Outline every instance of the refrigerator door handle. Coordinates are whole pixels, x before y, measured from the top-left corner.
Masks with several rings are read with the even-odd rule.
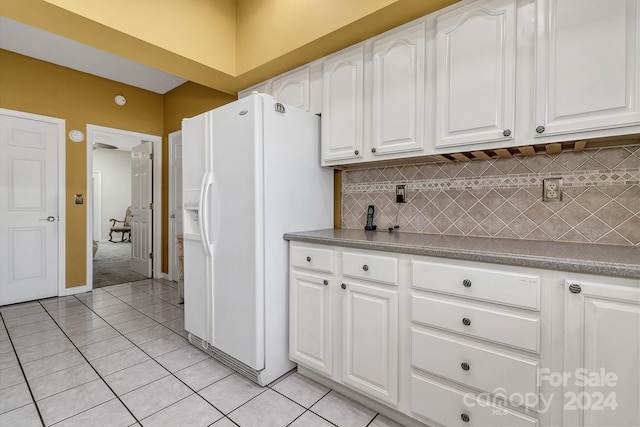
[[[210,190],[213,184],[213,176],[212,172],[206,172],[203,178],[201,187],[199,213],[200,211],[200,220],[199,222],[201,238],[205,254],[208,256],[212,256],[211,244],[209,239],[208,220],[209,215],[208,211]]]

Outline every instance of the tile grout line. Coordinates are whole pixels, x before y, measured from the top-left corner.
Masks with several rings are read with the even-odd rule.
[[[7,332],[7,336],[17,361],[26,385],[29,391],[32,401],[43,427],[45,426],[43,418],[38,405],[37,404],[30,385],[26,377],[23,367],[12,340],[11,335],[4,320],[4,316],[0,312],[0,318]],[[12,409],[13,410],[21,408],[28,405],[28,404]],[[11,412],[10,410],[6,412]]]
[[[83,301],[78,298],[75,298],[79,301],[95,314],[101,319],[106,322],[109,326],[113,328],[123,337],[133,344],[137,348],[160,366],[167,371],[170,376],[172,376],[179,381],[188,388],[195,394],[201,398],[217,411],[223,415],[223,418],[227,418],[226,414],[206,399],[190,386],[183,381],[172,372],[155,359],[157,358],[152,356],[144,350],[137,344],[131,340],[124,334],[115,328],[112,324],[107,321],[100,315],[94,311],[92,307],[90,307]],[[139,312],[145,316],[155,321],[159,325],[166,326],[141,311],[137,308],[132,306],[125,301],[121,299],[117,296],[110,293],[107,289],[103,290],[115,298],[128,305],[133,309]],[[169,407],[174,405],[179,402],[191,396],[191,394],[173,403],[166,407],[162,408],[155,412],[148,415],[145,419]],[[132,392],[162,379],[162,378],[156,380],[144,385],[137,388],[126,393],[125,394]],[[156,296],[144,290],[141,290],[147,293],[152,296],[161,300],[162,301],[172,305],[171,303]],[[115,392],[114,393],[118,398],[129,411],[131,411]],[[211,384],[213,384],[233,374],[234,372],[221,378]],[[172,333],[183,338],[181,335],[167,327]],[[183,368],[183,370],[190,367],[200,362],[196,362],[191,365],[187,366]],[[106,383],[106,382],[98,372],[98,374],[102,380]],[[141,422],[143,420],[139,420],[134,416],[137,422]],[[119,372],[125,369],[130,368],[128,367],[116,372]],[[94,370],[93,365],[88,361]],[[204,351],[203,354],[207,354]],[[140,330],[145,329],[145,327]],[[143,361],[139,363],[144,363]],[[112,388],[109,386],[110,390]],[[207,355],[208,357],[212,356]],[[190,343],[187,345],[191,345]],[[218,421],[220,420],[216,420],[216,422]],[[136,331],[131,331],[134,332]],[[174,351],[176,350],[171,350]],[[168,353],[171,351],[167,352]],[[165,354],[167,353],[162,353]],[[136,365],[131,365],[134,366]],[[165,378],[167,377],[162,377]]]
[[[100,373],[96,369],[87,358],[80,350],[76,344],[72,341],[68,334],[64,331],[55,318],[53,318],[47,309],[40,303],[42,307],[62,332],[65,336],[71,343],[81,356],[98,376],[99,379],[106,385],[108,389],[112,392],[116,399],[118,399],[131,415],[134,419],[137,424],[139,421],[135,415],[132,412],[124,403],[111,387],[104,379]],[[107,402],[101,402],[101,403],[86,409],[85,410],[58,421],[53,424],[56,424],[102,405]],[[37,407],[37,401],[34,400]],[[65,390],[59,393],[61,393],[68,390]],[[73,297],[79,301],[75,296]],[[94,311],[90,309],[92,312]]]
[[[306,410],[288,424],[287,423],[287,427],[294,423],[298,419],[304,415],[305,413],[310,412],[315,415],[332,425],[336,426],[337,425],[325,418],[321,415],[311,410],[311,408],[330,393],[334,389],[328,389],[330,390],[323,394],[320,398],[315,401],[307,408],[303,406]],[[297,404],[301,406],[300,403],[296,402],[292,399],[276,390],[272,390]],[[297,373],[297,367],[296,370]]]

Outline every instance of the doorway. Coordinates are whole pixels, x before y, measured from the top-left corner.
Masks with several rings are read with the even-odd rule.
[[[161,137],[94,125],[87,125],[87,173],[94,185],[88,185],[89,198],[92,202],[87,204],[87,236],[93,236],[87,239],[87,282],[89,289],[119,283],[124,283],[150,277],[162,277],[160,271],[161,249]],[[146,207],[149,221],[144,223],[145,230],[139,230],[140,222],[131,221],[132,231],[123,233],[110,230],[114,223],[111,219],[115,219],[115,227],[123,227],[128,208],[140,215],[139,210],[133,199],[132,184],[135,174],[133,164],[134,152],[144,145],[145,151],[154,153],[148,156],[150,185],[146,189],[148,200]],[[144,250],[147,264],[142,269],[138,254],[141,242],[140,236],[146,236]],[[95,173],[100,171],[100,189],[96,188],[96,181],[92,179]],[[136,271],[132,268],[132,252],[136,253]],[[138,232],[137,245],[131,243],[137,239],[131,238]],[[94,210],[101,205],[101,211],[99,215]],[[136,201],[141,200],[136,189]],[[99,242],[95,243],[95,236],[99,236]]]

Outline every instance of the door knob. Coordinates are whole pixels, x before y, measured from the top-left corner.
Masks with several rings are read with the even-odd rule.
[[[51,222],[54,222],[55,221],[55,217],[53,216],[49,216],[46,218],[40,220]]]

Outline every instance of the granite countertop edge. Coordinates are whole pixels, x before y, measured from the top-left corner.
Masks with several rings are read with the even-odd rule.
[[[355,230],[336,230],[330,229],[305,232],[287,233],[283,236],[285,240],[371,250],[376,250],[415,255],[428,256],[529,267],[580,273],[625,277],[626,278],[640,279],[640,248],[588,244],[529,241],[475,237],[428,235],[394,232],[396,238],[394,242],[385,241],[384,235],[392,233],[378,232],[367,232]],[[624,254],[632,253],[631,259],[637,254],[637,260],[609,261],[598,259],[592,254],[603,250],[616,251]],[[540,251],[528,250],[528,253],[505,251],[502,247],[527,244],[527,242],[534,243],[540,247]],[[568,251],[581,253],[582,257],[568,257],[558,253]],[[473,244],[483,244],[483,249],[472,248]],[[411,241],[422,239],[426,241],[423,245]],[[441,241],[434,244],[428,241],[446,239],[446,243]]]

